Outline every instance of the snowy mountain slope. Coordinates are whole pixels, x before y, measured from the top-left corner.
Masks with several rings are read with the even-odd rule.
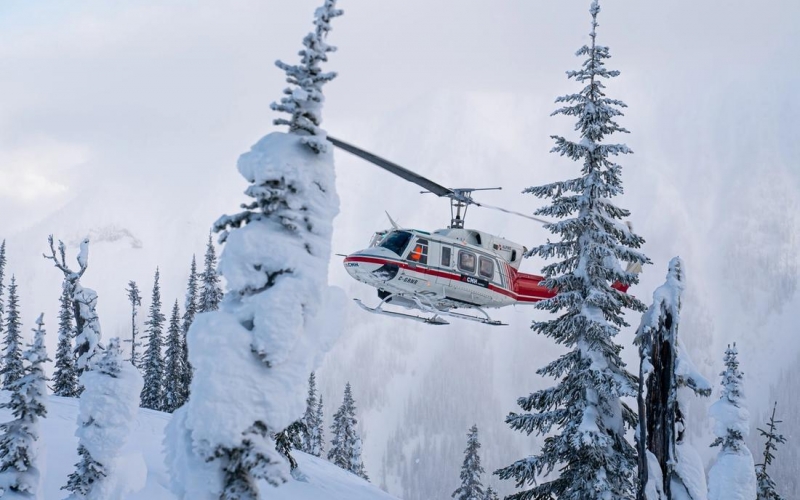
[[[168,489],[169,480],[164,463],[162,444],[164,426],[169,422],[170,415],[140,408],[136,424],[123,452],[124,459],[119,469],[124,473],[130,487],[139,490],[126,497],[130,500],[172,500],[176,498]],[[301,480],[293,480],[279,488],[263,487],[269,499],[280,500],[390,500],[394,498],[358,477],[344,471],[324,460],[301,453],[296,452],[300,470],[305,477]],[[42,437],[40,442],[44,447],[44,462],[43,500],[56,500],[66,497],[65,492],[60,490],[78,459],[76,450],[77,440],[74,435],[77,412],[77,400],[51,396],[48,401],[48,417],[42,420]],[[8,410],[0,410],[0,420],[5,421],[11,418]],[[7,393],[2,393],[3,400],[7,399]]]

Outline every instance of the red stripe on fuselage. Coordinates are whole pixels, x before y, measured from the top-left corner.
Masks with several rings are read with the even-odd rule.
[[[412,271],[427,275],[460,281],[462,275],[454,273],[439,270],[426,267],[420,264],[413,266],[403,261],[383,258],[364,256],[349,256],[344,259],[344,263],[351,262],[361,262],[385,265],[386,264],[393,264],[403,269]],[[499,293],[521,302],[537,302],[555,296],[555,293],[545,288],[541,287],[541,294],[535,295],[521,294],[490,283],[489,290]],[[523,275],[518,277],[518,273],[514,270],[513,275],[509,275],[509,280],[516,288],[518,279],[523,277],[528,279],[543,278],[532,275]],[[508,269],[514,269],[509,266]]]

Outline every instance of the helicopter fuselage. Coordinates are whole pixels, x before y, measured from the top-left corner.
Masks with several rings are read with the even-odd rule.
[[[355,279],[378,289],[379,298],[389,298],[390,304],[415,309],[431,308],[440,311],[462,308],[496,308],[516,304],[529,304],[552,297],[556,294],[540,284],[542,277],[518,272],[524,250],[523,246],[477,231],[462,229],[449,229],[428,233],[423,231],[402,229],[385,233],[377,233],[370,247],[347,256],[344,260],[345,269]]]

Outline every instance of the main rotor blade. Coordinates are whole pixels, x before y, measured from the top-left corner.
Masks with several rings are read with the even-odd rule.
[[[533,216],[510,210],[501,207],[484,204],[483,203],[473,202],[477,206],[485,208],[497,210],[506,213],[515,215],[536,221],[542,224],[549,224],[550,221]]]
[[[335,146],[357,156],[398,176],[408,181],[412,182],[429,191],[441,197],[451,197],[456,195],[453,191],[392,162],[347,143],[332,137],[328,135],[327,139]]]

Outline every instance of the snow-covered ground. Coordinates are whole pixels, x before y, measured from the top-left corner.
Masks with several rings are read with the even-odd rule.
[[[119,469],[131,486],[139,489],[125,498],[131,500],[172,500],[177,498],[168,490],[169,478],[164,463],[162,444],[164,428],[171,418],[169,414],[144,409],[140,409],[129,440],[122,452],[123,456]],[[304,479],[300,480],[292,479],[280,488],[270,488],[265,485],[262,490],[272,500],[391,500],[395,498],[356,476],[339,468],[324,460],[295,451],[295,455]],[[77,461],[77,439],[74,435],[78,408],[77,399],[50,396],[48,403],[48,415],[41,423],[42,467],[44,474],[42,500],[55,500],[65,498],[68,492],[59,490],[66,482],[68,474],[72,472]],[[11,414],[4,408],[0,413],[0,421],[11,420]],[[7,401],[7,393],[2,393],[2,400]]]

